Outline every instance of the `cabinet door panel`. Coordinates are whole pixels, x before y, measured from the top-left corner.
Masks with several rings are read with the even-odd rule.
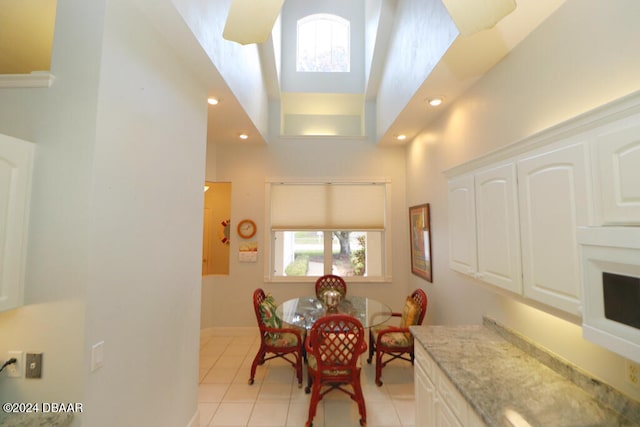
[[[629,121],[616,125],[616,129],[604,134],[598,135],[595,141],[598,165],[598,179],[602,221],[606,225],[640,225],[640,124],[636,123],[640,120],[637,116],[631,123],[636,122],[629,126]]]
[[[524,286],[524,296],[579,316],[581,300],[578,244],[576,240],[576,227],[590,224],[590,202],[588,181],[587,154],[584,144],[579,143],[567,147],[523,159],[518,164],[518,182],[520,201],[520,207]]]
[[[475,179],[478,262],[479,279],[517,293],[522,293],[520,249],[520,241],[519,236],[515,165],[510,163],[493,168],[476,174]]]
[[[435,387],[418,362],[414,373],[415,383],[415,401],[417,402],[416,406],[415,421],[416,425],[420,425],[429,426],[434,424],[435,416],[435,410],[436,392]]]
[[[456,417],[452,411],[446,403],[442,400],[436,400],[436,410],[435,417],[436,419],[435,426],[440,427],[465,427]]]
[[[449,249],[450,253],[449,260],[451,269],[467,274],[474,274],[477,270],[476,245],[476,234],[474,184],[474,180],[471,174],[451,179],[448,184],[449,234]]]

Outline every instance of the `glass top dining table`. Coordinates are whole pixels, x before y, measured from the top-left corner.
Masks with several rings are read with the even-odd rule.
[[[285,323],[310,330],[315,321],[321,317],[335,312],[327,312],[327,309],[323,301],[314,296],[304,296],[285,301],[276,308],[276,315]],[[391,316],[391,308],[385,304],[381,302],[371,298],[359,296],[347,296],[339,303],[336,313],[347,314],[357,318],[361,322],[364,327],[370,327],[378,325],[388,320]]]

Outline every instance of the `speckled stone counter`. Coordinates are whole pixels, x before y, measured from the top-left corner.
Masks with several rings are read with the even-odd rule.
[[[518,413],[531,427],[566,426],[640,426],[640,402],[628,398],[607,385],[587,376],[524,338],[501,326],[491,319],[485,318],[483,325],[463,326],[411,326],[417,345],[421,344],[430,356],[487,425],[492,426],[513,426],[504,416],[508,413]]]
[[[11,413],[9,414],[0,412],[0,426],[7,427],[65,427],[70,425],[73,417],[72,413]]]

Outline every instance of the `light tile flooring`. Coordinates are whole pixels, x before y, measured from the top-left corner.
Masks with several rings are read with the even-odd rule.
[[[294,368],[279,358],[271,360],[258,367],[253,385],[248,385],[251,364],[259,346],[258,333],[239,333],[234,335],[214,328],[201,330],[199,399],[200,426],[271,426],[275,427],[304,426],[308,416],[309,396],[303,390],[308,381],[304,372],[303,388],[298,388]],[[383,371],[383,384],[380,388],[375,385],[375,367],[366,363],[367,352],[362,357],[362,381],[367,413],[367,427],[414,427],[414,397],[413,368],[409,362],[393,361]],[[313,423],[313,427],[359,427],[359,416],[356,403],[345,394],[334,390],[321,400]]]

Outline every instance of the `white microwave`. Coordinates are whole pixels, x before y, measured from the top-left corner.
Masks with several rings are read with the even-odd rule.
[[[579,227],[577,231],[577,239],[580,246],[582,266],[583,316],[583,337],[588,340],[606,348],[640,364],[640,227]]]

